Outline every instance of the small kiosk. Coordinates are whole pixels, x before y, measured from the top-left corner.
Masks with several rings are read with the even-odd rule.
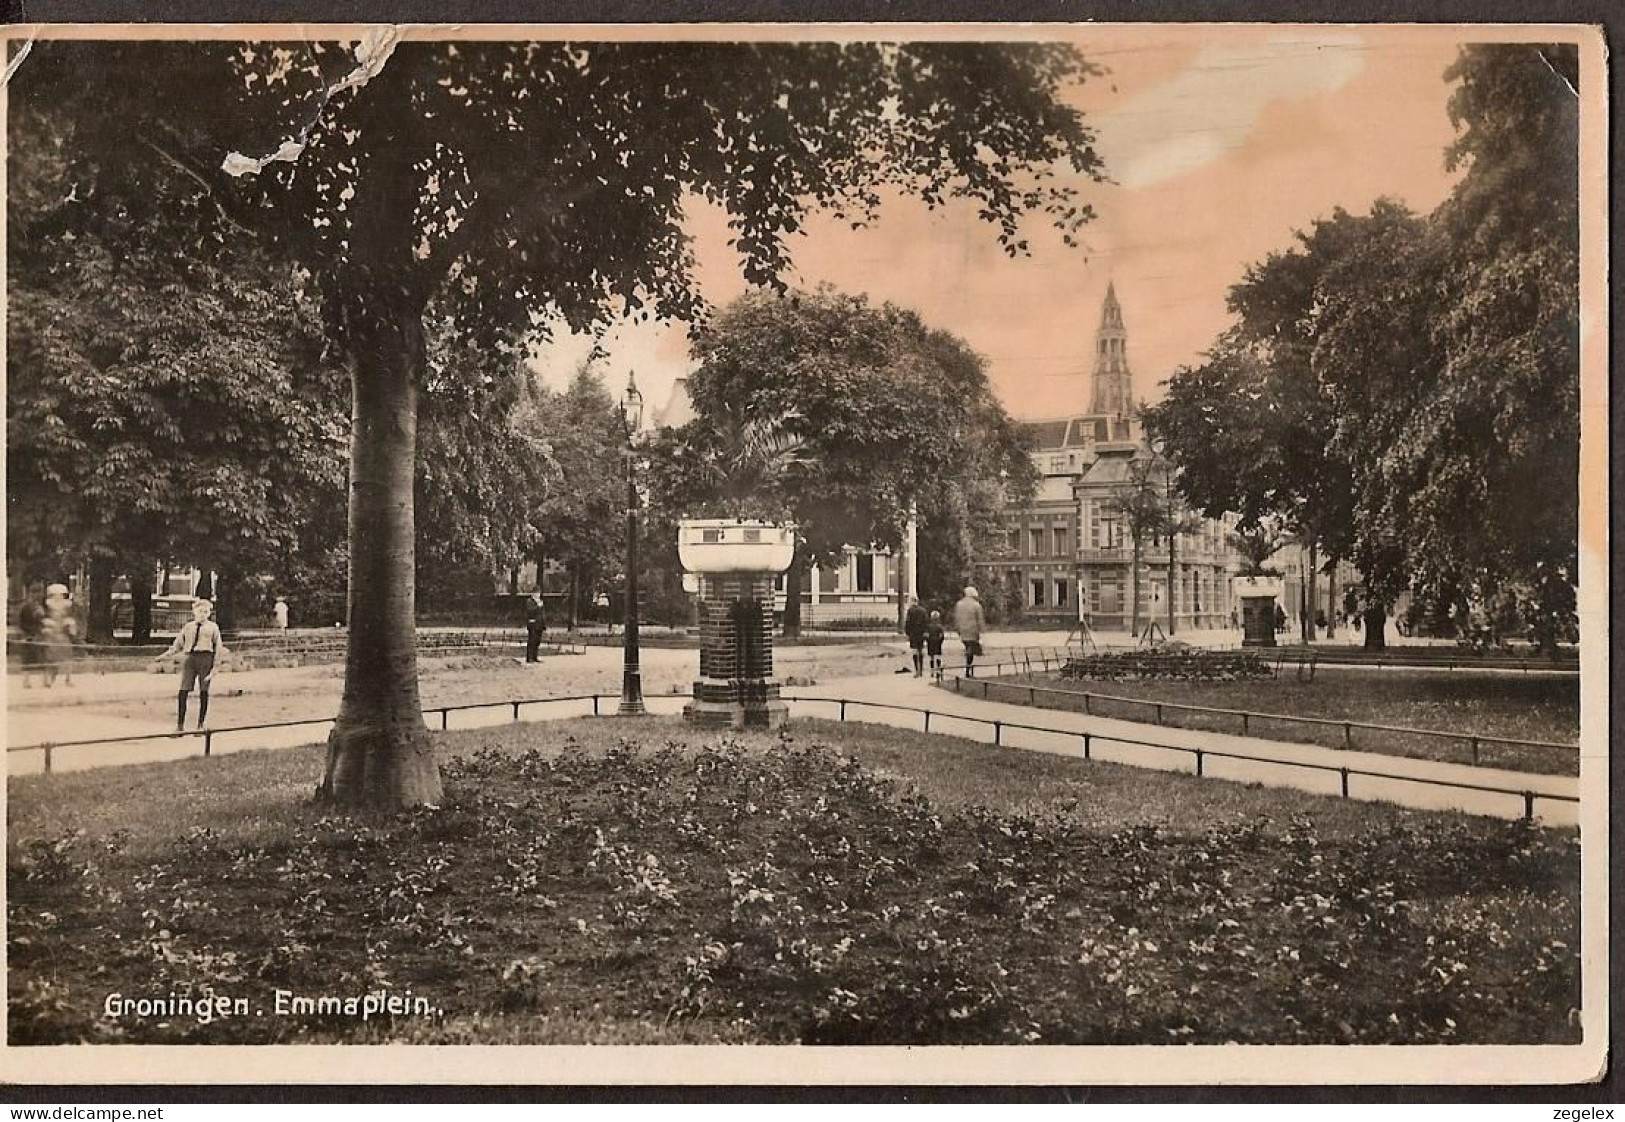
[[[704,727],[775,728],[787,723],[788,709],[780,694],[780,684],[773,676],[772,634],[775,578],[788,569],[794,557],[795,527],[759,521],[704,519],[682,521],[679,526],[679,557],[687,573],[699,576],[700,676],[693,685],[693,699],[684,709],[685,720]]]

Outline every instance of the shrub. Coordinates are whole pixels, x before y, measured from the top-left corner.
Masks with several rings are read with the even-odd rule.
[[[1190,648],[1165,648],[1153,651],[1109,652],[1070,658],[1060,670],[1061,677],[1070,679],[1119,681],[1142,680],[1236,681],[1263,679],[1272,676],[1271,666],[1255,651],[1208,651]]]

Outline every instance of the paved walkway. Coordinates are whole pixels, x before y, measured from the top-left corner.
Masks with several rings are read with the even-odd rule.
[[[1081,757],[1083,732],[1090,733],[1092,758],[1166,770],[1194,771],[1194,756],[1129,741],[1203,749],[1205,776],[1339,795],[1341,773],[1286,766],[1293,762],[1547,794],[1575,796],[1579,781],[1573,777],[1529,774],[1139,723],[991,701],[937,688],[908,674],[890,674],[904,659],[880,656],[875,674],[818,678],[816,685],[786,687],[786,697],[835,698],[932,710],[931,730],[992,743],[991,720],[1005,723],[999,738],[1003,746]],[[78,678],[72,691],[10,691],[7,736],[10,745],[167,732],[166,722],[132,715],[90,711],[94,706],[138,695],[172,697],[170,682],[146,674]],[[1502,817],[1522,816],[1523,796],[1350,775],[1349,796],[1425,809],[1457,810]],[[168,737],[131,744],[68,749],[54,755],[54,771],[196,756],[203,748],[197,736]],[[575,672],[530,695],[619,691],[618,651],[598,649],[584,656],[565,656],[536,668],[538,687],[566,667]],[[669,693],[668,680],[681,686],[692,676],[693,652],[645,652],[645,694],[651,711],[675,714],[687,698]],[[329,726],[315,722],[291,728],[214,732],[213,753],[309,744],[325,739]],[[287,691],[300,670],[266,670],[227,676],[216,685],[251,693]],[[917,729],[923,726],[922,713],[860,706],[848,706],[850,719]],[[451,714],[447,727],[461,729],[512,722],[512,710],[504,706]],[[521,713],[525,720],[568,718],[592,713],[589,702],[532,706]],[[1536,799],[1536,814],[1551,825],[1571,825],[1577,820],[1577,804]],[[336,682],[332,697],[300,691],[296,712],[324,716],[337,710]],[[42,771],[42,752],[7,753],[8,773],[16,775]],[[837,716],[839,705],[804,700],[794,711],[807,716]],[[494,700],[471,690],[457,697],[425,698],[429,705]],[[1226,751],[1258,759],[1237,760],[1211,755]],[[783,659],[785,674],[795,673],[795,659]],[[1032,724],[1050,732],[1013,727]]]
[[[995,732],[988,722],[1003,722],[999,737],[1002,746],[1081,757],[1083,733],[1091,734],[1091,758],[1142,767],[1190,772],[1196,767],[1192,753],[1153,747],[1157,744],[1204,750],[1203,773],[1209,777],[1338,795],[1343,781],[1339,772],[1288,766],[1291,762],[1504,789],[1518,794],[1496,793],[1350,774],[1349,797],[1422,809],[1453,810],[1512,819],[1524,815],[1524,793],[1577,796],[1577,777],[1540,775],[1223,734],[1209,731],[1164,727],[988,700],[934,687],[927,680],[901,676],[848,678],[783,691],[788,697],[841,699],[931,710],[931,730],[991,743]],[[847,719],[915,729],[924,727],[922,713],[856,705],[847,705]],[[1579,805],[1536,798],[1536,815],[1549,825],[1575,825]],[[808,716],[839,716],[838,704],[808,700],[793,711]],[[1210,755],[1227,752],[1258,759],[1238,760]],[[1052,731],[1012,727],[1025,724]]]

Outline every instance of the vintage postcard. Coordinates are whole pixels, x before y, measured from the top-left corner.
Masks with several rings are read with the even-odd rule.
[[[4,1080],[35,1083],[976,1084],[1587,1083],[1603,1073],[1608,1035],[1607,83],[1601,31],[1573,25],[1186,24],[523,26],[13,26],[4,100],[7,664]]]

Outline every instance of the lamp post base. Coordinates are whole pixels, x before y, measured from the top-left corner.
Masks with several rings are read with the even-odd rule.
[[[617,712],[619,716],[642,715],[647,713],[643,698],[641,686],[641,677],[633,671],[628,671],[623,683],[623,690]]]

